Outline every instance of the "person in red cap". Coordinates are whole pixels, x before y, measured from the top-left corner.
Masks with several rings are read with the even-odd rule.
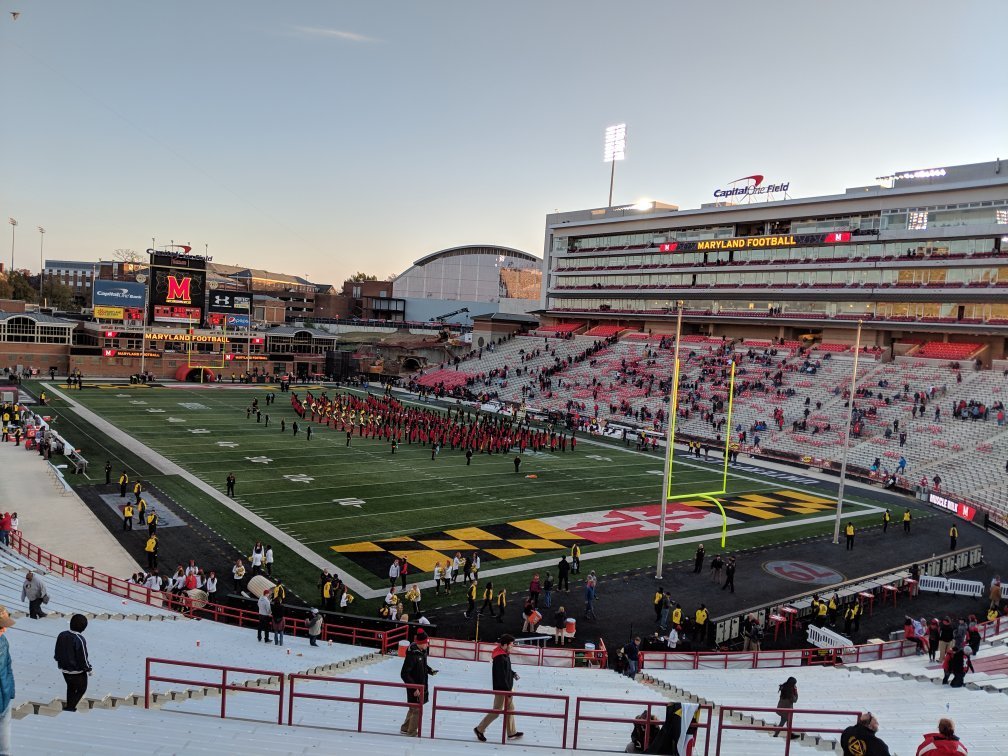
[[[429,640],[425,630],[421,628],[416,633],[414,640],[410,645],[405,656],[400,675],[404,683],[411,685],[423,685],[422,699],[420,690],[414,688],[407,691],[407,702],[413,704],[420,702],[420,706],[408,706],[406,718],[400,728],[401,733],[411,736],[419,736],[419,723],[422,706],[429,701],[428,676],[437,674],[437,670],[432,669],[427,663]]]

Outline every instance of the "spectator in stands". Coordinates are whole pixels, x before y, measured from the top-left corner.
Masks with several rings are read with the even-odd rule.
[[[946,754],[958,754],[964,756],[969,753],[954,732],[954,722],[948,718],[941,718],[938,723],[938,732],[924,734],[924,739],[916,751],[917,756],[928,756],[932,754],[939,756]]]
[[[0,754],[12,754],[10,729],[11,723],[12,703],[15,696],[15,687],[8,641],[4,636],[7,628],[12,627],[15,623],[4,606],[0,606]]]
[[[776,706],[779,710],[780,720],[777,726],[780,727],[788,726],[793,716],[790,710],[794,709],[794,704],[798,701],[797,680],[792,676],[779,686],[779,699]],[[796,733],[792,733],[790,737],[797,738],[801,736]],[[781,735],[779,730],[774,733],[774,737]]]
[[[77,706],[87,689],[88,677],[93,671],[88,657],[87,646],[83,633],[87,626],[87,618],[81,614],[74,614],[70,621],[69,630],[64,630],[57,636],[54,653],[55,660],[67,684],[66,700],[63,707],[63,711],[76,711]]]
[[[27,600],[29,608],[29,618],[36,619],[46,617],[48,614],[42,611],[42,604],[50,602],[46,587],[40,577],[36,573],[29,571],[26,575],[21,594],[21,601]]]
[[[880,724],[871,712],[865,712],[859,716],[856,724],[845,729],[841,735],[840,742],[844,756],[891,756],[888,747],[877,735]]]
[[[420,628],[406,653],[401,669],[400,676],[404,683],[411,685],[423,685],[423,691],[415,689],[407,690],[407,702],[411,704],[421,703],[419,707],[415,706],[408,707],[406,717],[400,728],[401,733],[411,736],[418,736],[420,713],[423,705],[429,701],[428,676],[437,674],[437,670],[432,669],[427,662],[429,639],[424,629]]]
[[[486,742],[485,731],[490,724],[499,717],[498,711],[504,711],[506,732],[509,739],[516,739],[522,737],[523,733],[516,730],[514,716],[506,713],[515,710],[513,696],[505,694],[512,691],[514,682],[520,679],[519,675],[512,670],[510,652],[515,640],[511,634],[504,634],[499,639],[497,648],[492,652],[492,682],[495,693],[492,706],[495,711],[486,715],[474,729],[474,733],[480,742]]]

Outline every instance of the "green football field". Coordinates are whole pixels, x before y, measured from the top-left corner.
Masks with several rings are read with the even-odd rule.
[[[457,552],[480,551],[484,570],[557,558],[576,542],[585,554],[598,551],[608,555],[592,567],[615,570],[655,563],[656,506],[661,494],[663,457],[580,437],[576,451],[524,454],[519,474],[513,469],[513,455],[475,454],[469,467],[461,450],[444,449],[432,461],[430,447],[402,442],[394,456],[387,442],[354,436],[348,449],[344,432],[298,419],[288,397],[272,387],[154,387],[101,384],[66,394],[223,493],[229,471],[237,477],[236,501],[374,589],[384,585],[391,556],[402,554],[428,579],[434,563]],[[727,512],[729,549],[831,531],[834,505],[828,496],[793,481],[766,478],[751,470],[729,476],[727,495],[719,497]],[[50,411],[59,417],[56,424],[91,459],[90,482],[99,483],[105,458],[112,458],[116,473],[122,465],[178,501],[242,552],[258,537],[248,523],[180,476],[163,474],[98,432],[56,398]],[[678,513],[668,535],[706,535],[716,547],[721,534],[721,515],[714,503],[694,498],[672,505]],[[676,458],[672,493],[717,489],[721,483],[721,465]],[[305,591],[313,590],[317,570],[306,565],[298,572]],[[254,397],[269,416],[269,426],[246,413]],[[666,550],[670,559],[690,556],[696,541]],[[851,515],[874,513],[874,506],[849,503]],[[266,391],[276,390],[276,404],[265,407]],[[291,425],[297,419],[302,429],[294,438]],[[310,441],[304,429],[314,429]]]

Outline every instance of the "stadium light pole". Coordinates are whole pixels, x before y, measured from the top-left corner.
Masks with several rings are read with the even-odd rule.
[[[39,292],[41,297],[43,294],[43,271],[44,273],[43,255],[44,235],[47,231],[42,227],[38,225],[38,230],[40,234],[40,269]],[[47,306],[47,298],[43,297],[44,301],[43,306]]]
[[[607,208],[612,206],[612,200],[614,180],[615,162],[625,160],[626,138],[626,123],[606,127],[605,131],[604,150],[604,162],[611,163],[611,170],[609,191]]]
[[[19,222],[13,217],[9,217],[9,223],[12,227],[11,260],[10,273],[13,273],[14,267],[15,234],[15,230]]]
[[[841,525],[845,479],[848,459],[857,377],[858,360],[859,356],[863,321],[859,319],[858,324],[854,358],[852,372],[844,450],[841,466],[837,500],[833,539],[833,544],[838,544]]]
[[[668,495],[671,478],[671,468],[673,457],[673,438],[674,418],[677,402],[679,370],[679,354],[683,308],[684,301],[680,299],[677,303],[677,319],[673,366],[673,382],[669,396],[669,409],[667,418],[666,453],[661,498],[657,562],[656,571],[656,579],[662,579]]]

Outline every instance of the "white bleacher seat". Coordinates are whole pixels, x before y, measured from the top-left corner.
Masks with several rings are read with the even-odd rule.
[[[797,708],[812,708],[826,710],[872,711],[881,722],[879,735],[889,746],[891,753],[914,754],[923,733],[933,731],[940,717],[950,716],[956,721],[956,731],[969,749],[971,756],[992,756],[1003,753],[1003,723],[1004,699],[999,695],[990,695],[983,692],[865,674],[843,668],[803,667],[799,668],[756,670],[644,670],[650,677],[719,705],[771,707],[776,704],[778,686],[789,676],[796,676],[799,693]],[[845,726],[841,717],[812,714],[799,714],[794,716],[794,726],[830,729]],[[772,712],[756,717],[773,725],[778,721]],[[825,735],[831,741],[836,735]]]
[[[112,613],[145,615],[176,618],[177,614],[168,610],[127,599],[75,582],[71,579],[48,572],[10,549],[0,548],[0,602],[12,612],[27,611],[27,603],[21,601],[21,592],[26,573],[31,569],[42,578],[50,597],[50,603],[42,607],[45,612],[62,613],[107,614]]]
[[[201,620],[180,619],[172,622],[92,619],[84,632],[94,673],[89,683],[87,698],[123,697],[144,692],[145,658],[152,657],[289,672],[342,662],[370,655],[372,649],[340,644],[323,644],[312,649],[305,638],[286,638],[284,646],[256,642],[255,630]],[[65,695],[65,683],[52,658],[56,636],[68,627],[68,620],[56,616],[37,620],[22,618],[7,632],[16,680],[15,708],[27,702],[47,703]],[[159,666],[152,672],[157,675],[219,682],[220,672]],[[179,690],[187,686],[152,684],[152,691]],[[235,673],[229,677],[240,680],[256,677]]]

